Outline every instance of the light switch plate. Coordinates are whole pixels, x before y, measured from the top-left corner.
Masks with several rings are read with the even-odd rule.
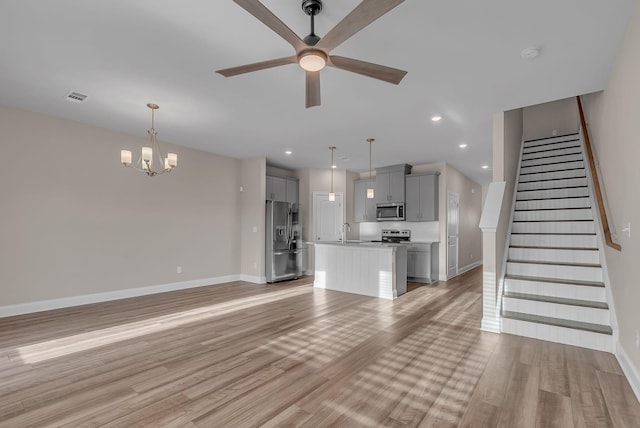
[[[626,222],[628,223],[623,224],[622,233],[623,236],[629,238],[631,237],[631,227],[630,222]]]

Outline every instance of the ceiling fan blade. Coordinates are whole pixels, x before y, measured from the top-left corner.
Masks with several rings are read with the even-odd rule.
[[[337,68],[367,76],[397,85],[407,73],[407,71],[372,63],[345,57],[337,56],[330,56],[330,60],[328,64]]]
[[[297,56],[291,56],[255,63],[239,66],[215,71],[218,73],[226,77],[229,77],[260,70],[279,66],[293,63],[297,63]]]
[[[318,71],[310,72],[312,71],[306,71],[306,108],[317,106],[321,105],[320,82],[320,72]]]
[[[297,52],[307,47],[307,46],[294,32],[258,0],[232,0],[237,4],[251,14],[292,45]]]
[[[362,29],[403,2],[405,0],[364,0],[321,39],[315,47],[329,52]]]

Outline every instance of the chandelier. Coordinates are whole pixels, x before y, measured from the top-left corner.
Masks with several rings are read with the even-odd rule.
[[[121,163],[126,167],[131,167],[137,171],[145,173],[149,176],[155,176],[167,172],[171,172],[177,165],[177,154],[173,153],[167,153],[167,157],[163,157],[157,138],[157,133],[154,128],[154,112],[160,107],[156,104],[148,103],[147,106],[151,111],[151,129],[148,130],[149,139],[148,144],[142,147],[141,154],[136,163],[132,165],[132,153],[128,150],[121,150]]]

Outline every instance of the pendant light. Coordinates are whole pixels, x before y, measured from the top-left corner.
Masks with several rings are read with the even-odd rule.
[[[367,198],[369,199],[373,199],[374,197],[374,192],[372,174],[372,142],[376,140],[373,138],[366,138],[369,143],[369,167],[370,165],[369,172],[369,187],[367,190]]]
[[[329,148],[331,151],[331,157],[330,178],[330,186],[329,201],[334,202],[335,200],[335,195],[333,187],[333,179],[334,159],[334,150],[337,148],[334,146],[330,146]]]

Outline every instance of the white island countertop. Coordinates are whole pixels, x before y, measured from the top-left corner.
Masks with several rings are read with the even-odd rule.
[[[307,243],[314,245],[315,269],[314,287],[384,298],[389,299],[394,299],[406,292],[407,262],[407,245],[383,242],[337,241],[316,241]]]

